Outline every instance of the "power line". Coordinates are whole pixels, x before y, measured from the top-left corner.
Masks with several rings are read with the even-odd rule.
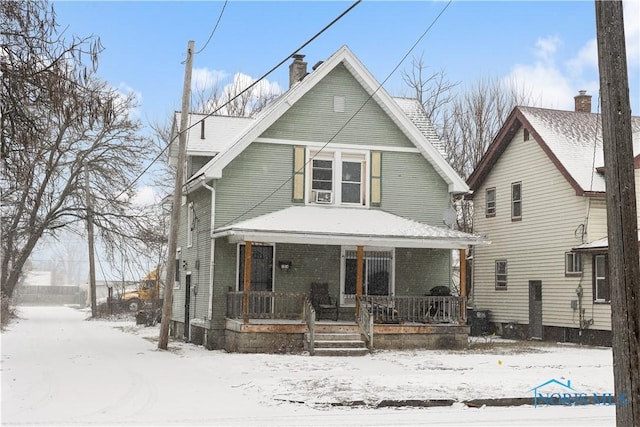
[[[194,53],[196,54],[193,55],[196,55],[200,53],[206,48],[208,44],[211,40],[218,26],[223,15],[225,9],[228,2],[228,0],[225,0],[224,4],[221,11],[217,21],[208,39],[200,50]]]
[[[443,14],[453,1],[449,0],[445,6],[421,35],[387,76],[367,98],[363,103],[352,115],[318,151],[318,152],[307,160],[300,170],[296,171],[286,180],[274,190],[252,207],[224,224],[220,226],[222,227],[226,226],[236,221],[260,206],[275,194],[283,188],[286,184],[292,180],[295,174],[300,172],[321,152],[326,148],[328,144],[336,138],[340,133],[360,112],[396,71],[431,29]]]
[[[179,130],[166,146],[143,172],[136,177],[116,198],[119,197],[127,191],[139,180],[170,146],[182,132],[186,132],[207,118],[212,116],[223,108],[230,104],[238,98],[250,90],[292,57],[307,46],[348,13],[363,0],[356,0],[353,4],[303,44],[251,84],[213,111],[205,115],[191,125],[183,129]]]

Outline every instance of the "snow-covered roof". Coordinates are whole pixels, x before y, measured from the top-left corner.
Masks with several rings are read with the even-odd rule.
[[[228,237],[232,242],[245,241],[266,241],[278,243],[349,245],[360,245],[390,247],[432,248],[460,249],[472,245],[489,243],[485,238],[444,227],[436,227],[378,210],[355,208],[321,207],[314,206],[295,206],[215,229],[212,234],[213,238]]]
[[[587,192],[605,192],[605,179],[603,174],[597,171],[604,165],[601,118],[599,114],[528,107],[516,107],[503,126],[500,132],[473,173],[468,180],[469,185],[473,190],[477,189],[510,141],[515,131],[522,126],[527,129],[579,194]],[[640,153],[640,117],[631,117],[634,157]]]
[[[572,249],[575,251],[604,251],[608,249],[608,236],[591,242],[585,243]],[[638,231],[638,242],[640,242],[640,231]]]
[[[393,97],[394,101],[396,102],[411,121],[425,137],[442,155],[446,157],[446,153],[444,146],[437,133],[433,124],[426,113],[421,103],[416,98],[407,98]]]
[[[190,113],[188,118],[187,147],[187,155],[198,156],[212,156],[227,149],[230,144],[245,130],[256,120],[254,118],[211,115],[198,113]],[[178,138],[171,147],[172,153],[172,158],[177,158]],[[174,119],[174,124],[179,124],[181,120],[181,113],[176,111]],[[201,123],[204,122],[204,136]]]

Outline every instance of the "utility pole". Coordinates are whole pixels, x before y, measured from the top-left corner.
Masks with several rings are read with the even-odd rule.
[[[618,427],[640,425],[640,274],[632,134],[622,1],[595,1],[600,88],[602,104],[602,130],[605,166],[609,268],[608,275],[611,292],[611,310],[613,363],[615,394],[617,399],[616,412],[616,423]]]
[[[194,41],[189,41],[188,46],[184,80],[179,133],[179,141],[178,158],[172,208],[168,251],[167,274],[167,282],[165,287],[158,349],[167,350],[169,335],[169,326],[172,306],[173,292],[173,286],[171,282],[175,278],[178,230],[180,222],[180,214],[182,194],[182,190],[184,178],[184,166],[186,158],[187,127],[190,104],[190,93],[194,45]],[[190,325],[185,325],[186,329]]]
[[[86,209],[88,241],[89,261],[89,287],[92,317],[95,318],[97,315],[96,289],[95,274],[94,237],[93,222],[93,207],[89,179],[89,173],[87,164],[85,162],[84,171],[86,205]]]

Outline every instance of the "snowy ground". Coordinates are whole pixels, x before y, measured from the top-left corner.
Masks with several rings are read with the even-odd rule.
[[[158,329],[135,325],[133,320],[87,321],[88,311],[62,307],[20,307],[20,319],[3,332],[1,341],[2,425],[287,425],[510,425],[528,425],[599,426],[615,424],[615,407],[607,405],[570,406],[467,407],[462,402],[470,399],[533,397],[532,389],[552,379],[565,383],[570,380],[572,389],[591,395],[613,392],[612,356],[610,349],[536,343],[518,343],[479,339],[466,351],[379,351],[364,357],[311,357],[307,355],[264,355],[230,354],[176,341],[169,342],[170,351],[157,351]],[[453,405],[444,407],[381,407],[380,402],[423,401],[428,399],[457,401]]]

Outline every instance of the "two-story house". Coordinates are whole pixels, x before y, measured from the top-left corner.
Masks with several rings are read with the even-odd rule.
[[[498,333],[540,339],[607,344],[611,342],[611,311],[609,286],[606,276],[606,244],[599,240],[607,236],[605,186],[600,115],[591,113],[591,96],[582,91],[575,98],[575,112],[516,106],[467,182],[473,192],[474,212],[474,231],[491,239],[491,245],[475,248],[473,255],[473,304],[476,309],[490,310],[490,318]],[[640,118],[632,117],[636,154],[640,133]],[[636,161],[636,183],[638,179],[640,161]]]
[[[466,343],[463,298],[445,295],[440,303],[428,297],[431,288],[451,284],[451,251],[484,242],[482,238],[453,230],[443,224],[443,214],[450,211],[453,197],[469,192],[466,183],[454,172],[438,149],[440,142],[417,100],[392,98],[346,46],[308,72],[302,55],[296,55],[290,67],[290,89],[253,118],[237,118],[191,114],[189,118],[185,194],[181,205],[182,213],[171,323],[174,336],[183,336],[212,348],[225,348],[230,351],[295,351],[301,349],[302,338],[313,324],[305,301],[314,283],[324,284],[337,319],[355,324],[356,313],[373,315],[374,308],[384,307],[384,316],[377,317],[399,327],[411,320],[434,332],[434,304],[458,304],[440,314],[441,342],[457,330],[453,344]],[[398,334],[387,331],[387,340],[380,336],[375,347],[390,345]],[[361,297],[363,310],[355,309]],[[400,296],[414,299],[399,301]]]

